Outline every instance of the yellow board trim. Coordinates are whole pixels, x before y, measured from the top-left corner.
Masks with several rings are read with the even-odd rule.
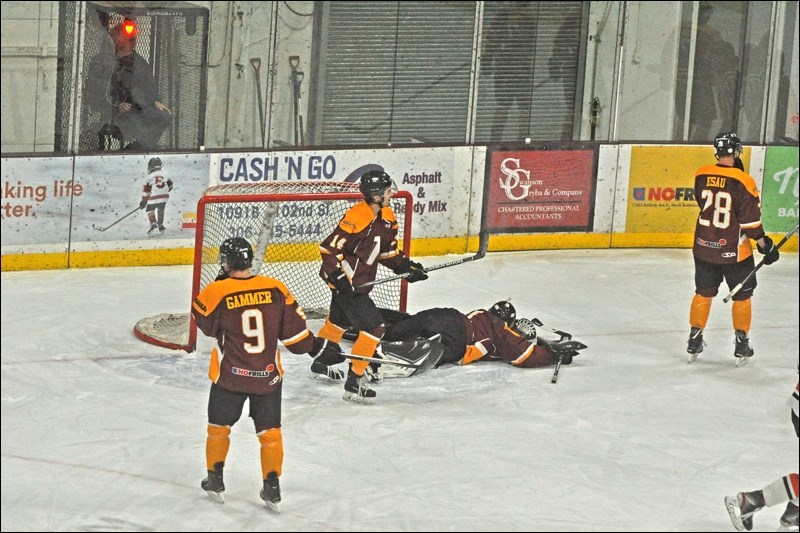
[[[621,233],[617,234],[603,233],[585,233],[565,234],[548,233],[544,234],[517,234],[491,235],[489,239],[490,252],[574,249],[646,248],[691,248],[692,233]],[[54,270],[72,268],[90,268],[146,266],[189,265],[193,263],[194,249],[181,248],[173,249],[103,251],[18,254],[3,255],[0,267],[4,272],[38,270]],[[452,254],[475,254],[479,246],[479,237],[448,237],[440,238],[412,239],[411,256],[436,256]],[[318,245],[314,243],[302,243],[294,245],[299,247],[301,260],[312,261],[319,259]],[[798,238],[791,238],[780,250],[785,253],[798,253]],[[784,234],[769,234],[777,244]],[[278,247],[273,247],[272,252],[268,249],[265,255],[268,261]],[[212,255],[216,256],[217,250]]]

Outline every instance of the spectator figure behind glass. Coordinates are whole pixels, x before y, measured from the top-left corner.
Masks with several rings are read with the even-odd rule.
[[[689,141],[712,141],[717,131],[732,131],[736,127],[733,122],[736,117],[735,100],[737,96],[738,70],[740,61],[732,44],[726,40],[722,32],[710,23],[714,9],[710,2],[703,1],[699,5],[694,68],[694,78],[692,90]],[[727,36],[731,33],[732,28],[725,28]]]
[[[97,79],[92,81],[105,84],[105,99],[113,107],[111,129],[121,134],[123,149],[149,151],[156,148],[159,139],[171,122],[171,110],[163,103],[158,91],[158,84],[150,64],[135,51],[137,25],[129,19],[109,29],[109,36],[114,47],[116,55],[116,61],[108,79]]]
[[[490,142],[509,141],[520,141],[529,135],[529,119],[531,103],[531,83],[537,21],[531,2],[498,2],[499,6],[494,13],[487,16],[483,49],[487,59],[486,65],[493,80],[496,107],[491,129]]]

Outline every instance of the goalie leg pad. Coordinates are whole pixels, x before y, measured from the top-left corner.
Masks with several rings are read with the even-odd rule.
[[[409,377],[414,374],[429,369],[438,363],[443,353],[443,347],[439,334],[427,339],[422,338],[410,341],[381,342],[375,357],[391,361],[418,365],[414,367],[400,367],[387,364],[381,366],[383,378]]]

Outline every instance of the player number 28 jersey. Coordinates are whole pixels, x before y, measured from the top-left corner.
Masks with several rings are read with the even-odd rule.
[[[758,239],[764,234],[761,222],[761,213],[759,192],[752,176],[736,168],[719,165],[708,165],[697,169],[694,186],[695,198],[700,208],[694,235],[693,252],[698,259],[715,264],[737,263],[753,255],[751,239]]]

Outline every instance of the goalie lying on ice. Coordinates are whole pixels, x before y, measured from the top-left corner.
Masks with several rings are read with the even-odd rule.
[[[571,340],[548,341],[538,337],[531,321],[523,319],[517,321],[514,306],[505,300],[497,303],[488,310],[481,309],[473,311],[466,315],[453,308],[435,308],[422,311],[387,327],[383,342],[411,340],[417,338],[441,335],[444,351],[437,366],[446,363],[465,365],[478,360],[501,360],[518,367],[539,367],[552,365],[561,357],[562,364],[568,365],[585,345]]]

